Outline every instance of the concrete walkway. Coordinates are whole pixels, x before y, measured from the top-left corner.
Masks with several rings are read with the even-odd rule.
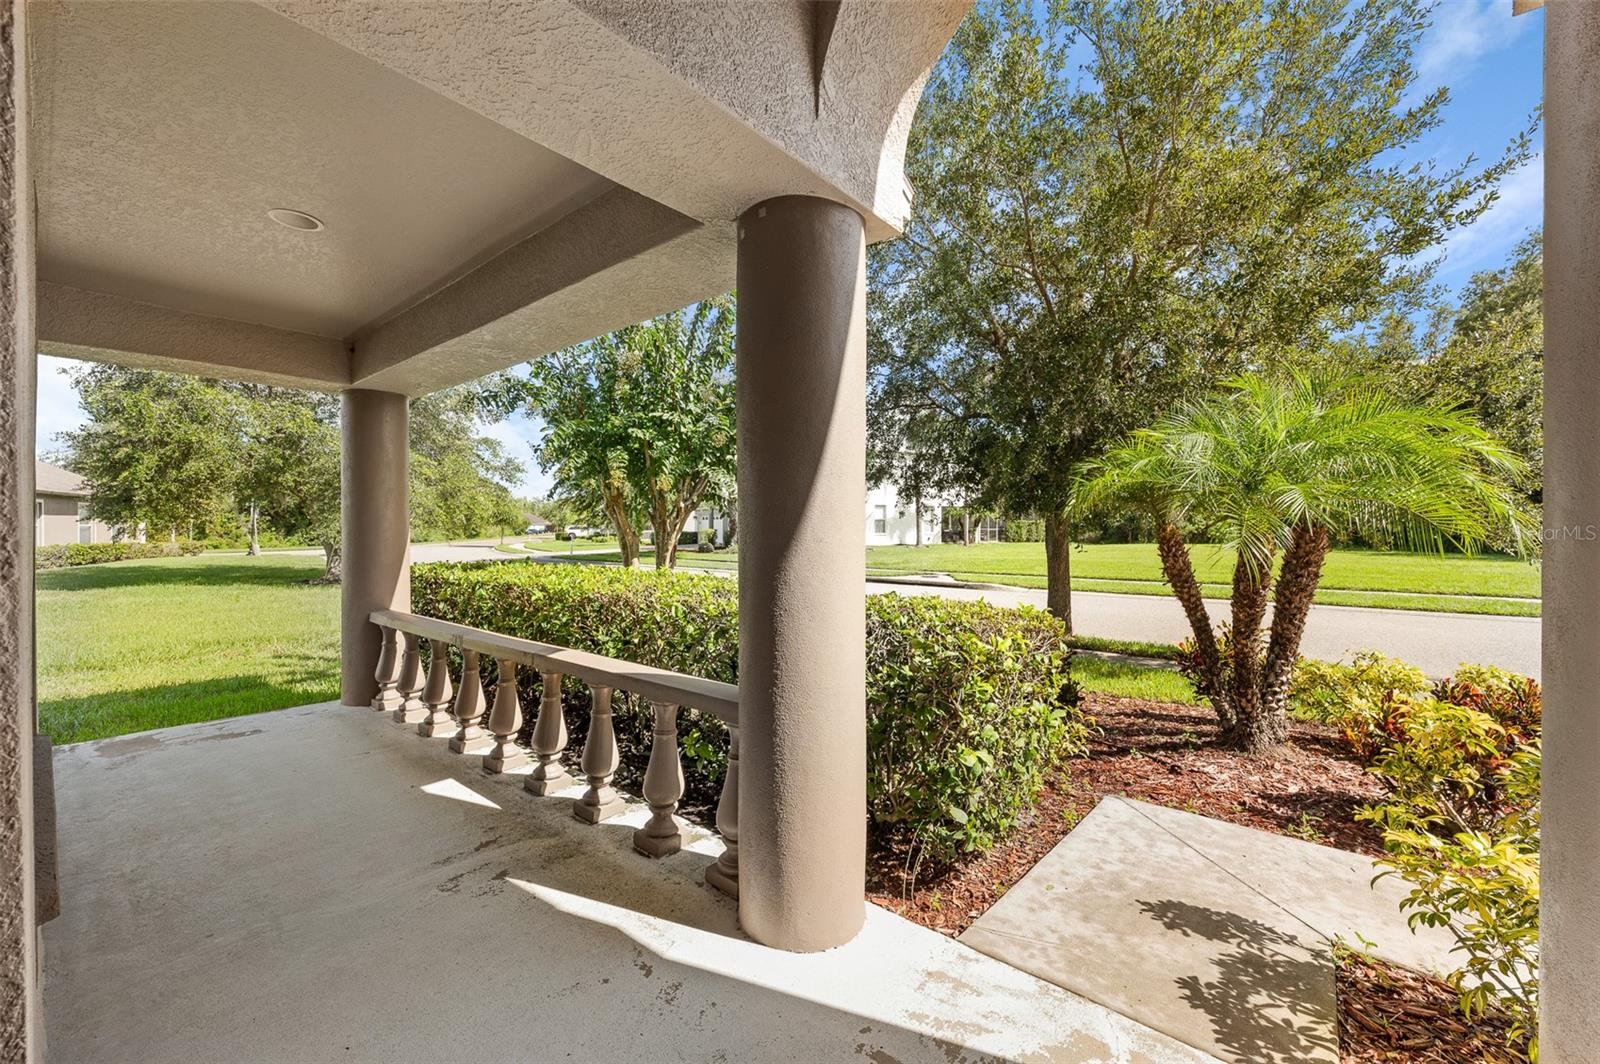
[[[1374,883],[1375,866],[1362,856],[1146,803],[1110,796],[960,937],[960,941],[1225,1060],[1248,1064],[1338,1061],[1337,1018],[1331,942],[1338,937],[1354,947],[1366,939],[1379,957],[1413,968],[1440,973],[1449,969],[1453,936],[1434,928],[1411,933],[1399,903],[1408,888],[1390,876]]]
[[[630,839],[646,810],[594,827],[572,817],[574,790],[543,799],[528,795],[519,776],[485,776],[478,763],[370,711],[330,703],[63,747],[56,754],[62,915],[43,927],[48,1057],[57,1062],[345,1062],[528,1061],[932,1064],[989,1061],[1203,1064],[1214,1059],[1066,990],[872,906],[857,940],[821,954],[788,954],[757,945],[738,932],[735,904],[700,880],[721,842],[695,830],[685,851],[656,862],[632,853]]]

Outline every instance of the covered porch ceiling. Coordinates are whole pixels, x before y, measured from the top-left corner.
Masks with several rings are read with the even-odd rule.
[[[910,208],[900,160],[922,78],[967,6],[955,0],[917,5],[712,2],[682,5],[596,0],[549,0],[509,5],[336,3],[325,0],[140,3],[40,0],[30,6],[34,162],[38,191],[39,347],[48,354],[325,389],[374,388],[419,396],[733,287],[734,219],[752,204],[787,193],[831,197],[863,212],[871,240],[894,233]],[[322,229],[293,228],[268,215],[284,209],[312,216]]]

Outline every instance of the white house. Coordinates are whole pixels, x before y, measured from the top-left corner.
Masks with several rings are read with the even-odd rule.
[[[914,500],[901,500],[893,483],[886,482],[869,488],[865,501],[863,518],[864,542],[866,546],[913,545],[917,543],[916,508]],[[724,511],[704,506],[689,518],[684,533],[697,533],[704,528],[715,532],[715,542],[719,547],[726,544],[731,532],[729,515]],[[949,504],[937,499],[925,499],[922,506],[923,544],[935,544],[941,542],[944,509]],[[998,538],[998,531],[991,531],[989,538]],[[974,530],[980,537],[984,526],[980,526]]]

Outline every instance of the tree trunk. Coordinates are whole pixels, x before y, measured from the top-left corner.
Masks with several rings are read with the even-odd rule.
[[[970,510],[970,506],[963,508],[962,520],[963,522],[963,546],[972,546],[972,530]]]
[[[1071,604],[1070,551],[1071,525],[1064,514],[1050,512],[1045,515],[1044,526],[1047,579],[1047,606],[1050,613],[1061,619],[1068,635],[1072,634]]]
[[[1157,543],[1163,571],[1190,624],[1201,665],[1203,681],[1211,690],[1200,692],[1210,698],[1224,729],[1231,727],[1234,721],[1234,711],[1213,629],[1199,584],[1194,575],[1191,559],[1181,531],[1170,521],[1163,521],[1158,525]]]
[[[634,528],[627,513],[626,501],[620,491],[605,490],[602,495],[603,505],[606,515],[611,521],[617,533],[622,563],[624,567],[631,568],[637,565],[640,553],[638,532]]]
[[[694,508],[687,505],[668,507],[663,504],[655,509],[656,520],[653,526],[655,530],[656,569],[675,569],[678,541]]]
[[[1274,611],[1261,684],[1262,713],[1278,723],[1281,733],[1276,743],[1287,737],[1286,701],[1299,646],[1329,546],[1328,533],[1324,528],[1302,529],[1296,528],[1285,554],[1274,598]]]
[[[334,543],[324,543],[323,547],[325,554],[325,571],[322,578],[325,582],[333,583],[342,581],[342,545]]]
[[[248,530],[249,542],[247,552],[247,556],[259,556],[261,552],[259,541],[258,506],[253,500],[249,505],[249,526]]]
[[[919,548],[924,545],[923,524],[923,503],[920,491],[916,495],[914,504],[916,529],[915,534],[915,546]]]
[[[1261,666],[1261,627],[1266,611],[1268,591],[1271,580],[1270,561],[1264,571],[1252,573],[1242,556],[1236,561],[1232,590],[1232,630],[1229,665],[1233,709],[1236,725],[1248,725],[1261,713],[1260,688]]]

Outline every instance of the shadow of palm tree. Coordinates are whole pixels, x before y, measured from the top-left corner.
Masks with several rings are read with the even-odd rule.
[[[1174,980],[1187,1004],[1208,1017],[1217,1043],[1237,1060],[1260,1064],[1296,1064],[1309,1060],[1338,1060],[1333,965],[1321,940],[1306,940],[1240,914],[1170,899],[1139,902],[1141,911],[1172,931],[1230,947],[1214,959],[1215,978],[1207,980],[1190,974]],[[1306,1016],[1327,1016],[1327,1023],[1306,1020]]]

